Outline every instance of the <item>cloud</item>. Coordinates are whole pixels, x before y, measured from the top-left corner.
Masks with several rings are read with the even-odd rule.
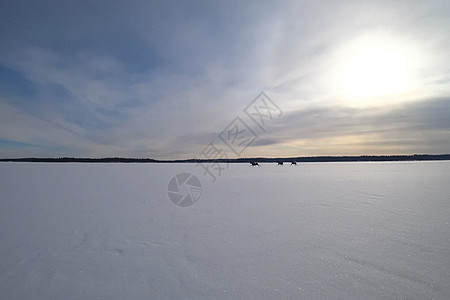
[[[292,155],[329,155],[364,154],[368,153],[379,154],[408,153],[447,153],[450,146],[450,122],[448,118],[450,111],[450,98],[439,98],[435,99],[423,99],[410,102],[407,106],[392,108],[360,108],[337,106],[318,107],[290,112],[285,115],[281,120],[272,126],[260,145],[255,142],[255,146],[278,145],[277,149],[285,149]],[[255,155],[263,155],[267,148],[263,147],[251,153]],[[266,139],[271,142],[265,144]],[[312,148],[314,152],[310,152]]]
[[[445,148],[447,135],[446,98],[450,80],[448,65],[450,42],[446,30],[450,24],[446,10],[448,3],[444,1],[415,2],[392,2],[352,1],[348,3],[330,2],[288,1],[261,3],[246,1],[213,2],[207,1],[174,2],[160,1],[99,1],[82,4],[70,1],[41,1],[39,5],[24,1],[7,1],[2,5],[0,25],[0,103],[4,111],[0,120],[0,139],[17,143],[13,152],[7,142],[0,144],[0,156],[128,156],[162,158],[186,158],[195,156],[232,121],[261,90],[265,90],[285,112],[282,118],[273,123],[273,130],[262,135],[248,151],[262,156],[300,153],[305,146],[309,154],[337,150],[341,153],[356,151],[413,151],[422,149],[434,151]],[[369,109],[353,107],[341,96],[337,97],[330,79],[338,52],[357,37],[372,32],[386,32],[404,43],[417,45],[426,54],[418,71],[420,95],[403,95],[393,99],[422,99],[401,104],[401,109],[391,104]]]

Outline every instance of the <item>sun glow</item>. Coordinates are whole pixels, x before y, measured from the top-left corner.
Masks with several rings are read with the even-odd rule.
[[[412,92],[415,86],[415,77],[419,60],[411,46],[391,38],[376,36],[368,36],[353,41],[344,47],[339,51],[334,67],[333,78],[333,87],[336,92],[349,103],[353,105],[366,105],[375,104],[392,100],[394,95],[399,96]]]

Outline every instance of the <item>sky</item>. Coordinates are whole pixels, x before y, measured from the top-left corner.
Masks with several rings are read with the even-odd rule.
[[[7,0],[0,3],[0,157],[127,157],[165,159],[183,159],[211,155],[211,147],[228,157],[280,157],[329,155],[428,154],[450,153],[450,2],[446,0],[414,1],[118,1],[49,1]],[[252,134],[250,139],[230,135],[231,129]],[[236,140],[240,148],[236,151]]]

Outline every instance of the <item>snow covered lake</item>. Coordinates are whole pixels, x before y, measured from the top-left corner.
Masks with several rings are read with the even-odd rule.
[[[374,299],[450,299],[450,161],[431,162],[347,163],[306,163],[296,166],[268,164],[253,168],[246,164],[232,164],[214,184],[195,164],[116,164],[48,163],[0,163],[0,299]],[[180,172],[190,172],[199,178],[203,187],[201,197],[193,206],[181,208],[169,201],[167,190],[170,179]]]

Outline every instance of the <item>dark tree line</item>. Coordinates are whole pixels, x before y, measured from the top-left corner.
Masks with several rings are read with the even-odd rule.
[[[294,162],[347,162],[370,161],[416,161],[439,160],[450,160],[450,154],[440,154],[436,155],[430,154],[416,154],[412,155],[374,155],[352,156],[325,156],[303,157],[269,158],[260,157],[252,158],[220,159],[196,159],[174,160],[158,160],[147,158],[124,158],[120,157],[92,158],[61,157],[59,158],[24,158],[0,159],[0,161],[17,162],[63,162],[92,163],[206,163],[210,162],[223,163],[248,163],[252,162],[265,163]]]

